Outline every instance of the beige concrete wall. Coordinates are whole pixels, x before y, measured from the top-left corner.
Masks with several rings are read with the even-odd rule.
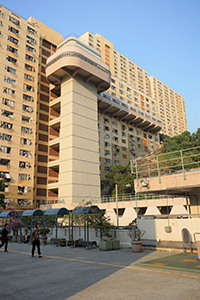
[[[61,118],[60,141],[60,161],[59,184],[59,197],[64,197],[66,202],[78,202],[82,200],[82,198],[90,196],[99,197],[100,195],[99,160],[98,145],[97,116],[97,96],[95,86],[90,83],[85,83],[80,76],[74,77],[76,78],[63,80],[61,87],[61,108],[62,114]]]

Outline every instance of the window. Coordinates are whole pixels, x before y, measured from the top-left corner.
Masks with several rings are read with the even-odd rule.
[[[19,173],[18,180],[25,180],[26,181],[31,179],[30,175],[24,174]]]
[[[18,40],[14,38],[13,37],[8,35],[8,40],[13,43],[17,45],[18,45]]]
[[[110,135],[104,133],[104,138],[109,139],[110,139]]]
[[[27,42],[33,45],[37,44],[36,43],[36,40],[31,37],[27,35],[26,40]]]
[[[10,154],[11,148],[12,147],[2,146],[1,146],[0,150],[3,154],[4,153]]]
[[[139,135],[141,135],[141,131],[137,130],[136,129],[136,133]]]
[[[37,35],[37,31],[36,31],[28,26],[27,27],[27,31],[31,33],[32,34]]]
[[[25,116],[22,115],[22,121],[25,122],[32,123],[32,118]]]
[[[13,79],[9,77],[5,76],[4,77],[4,82],[11,83],[9,84],[16,85],[16,80]]]
[[[118,137],[113,136],[113,140],[117,142],[118,142]]]
[[[113,128],[112,132],[116,134],[118,134],[118,130]]]
[[[2,110],[2,111],[1,115],[5,117],[13,118],[13,112],[10,112],[6,110]]]
[[[122,139],[122,143],[126,144],[126,140]]]
[[[12,136],[7,134],[1,134],[0,132],[0,139],[10,142],[12,141]]]
[[[31,157],[31,151],[20,149],[19,154],[21,156],[27,157]]]
[[[111,171],[110,170],[110,168],[109,167],[105,167],[105,172]]]
[[[134,157],[135,155],[135,153],[133,149],[131,149],[130,152]]]
[[[8,28],[8,30],[17,35],[19,35],[19,30],[14,28],[15,27],[13,27],[9,25]]]
[[[27,64],[25,64],[25,69],[27,69],[29,71],[35,72],[35,68]],[[24,78],[29,80],[31,79],[25,78],[25,75],[29,76],[26,74],[24,74]],[[35,80],[30,80],[33,81]],[[33,79],[34,79],[34,78],[33,77]]]
[[[30,51],[30,53],[31,51],[33,55],[36,51],[33,47],[31,47],[28,45],[26,45],[26,50]]]
[[[122,157],[125,159],[127,159],[127,155],[123,154]]]
[[[129,137],[132,141],[136,141],[135,140],[134,136],[130,134]]]
[[[26,145],[32,145],[32,143],[30,139],[22,138],[21,137],[20,142],[21,144]]]
[[[113,147],[118,153],[119,151],[119,146],[117,145],[113,145]]]
[[[20,24],[20,22],[16,19],[10,16],[9,17],[9,21],[10,21],[16,25],[19,26]]]
[[[141,142],[141,138],[137,137],[137,141],[140,142]]]
[[[110,143],[109,142],[105,142],[104,140],[104,146],[106,147],[110,147]]]
[[[113,152],[113,156],[115,157],[119,157],[119,153],[115,152]]]
[[[114,159],[114,164],[118,165],[119,163],[119,161],[115,160]]]
[[[106,158],[104,160],[105,165],[106,164],[110,164],[111,162],[111,160]]]
[[[117,122],[113,121],[112,124],[112,125],[117,127]]]
[[[106,118],[102,119],[104,120],[104,124],[109,124],[109,120]]]
[[[34,87],[30,86],[31,85],[24,84],[24,89],[31,92],[34,92]]]
[[[7,122],[1,121],[0,126],[1,127],[5,129],[7,129],[12,130],[13,128],[13,124]]]
[[[105,156],[110,155],[110,151],[106,150],[104,150],[104,154]]]
[[[15,90],[5,87],[3,87],[3,93],[6,93],[12,96],[15,96]]]
[[[2,165],[9,166],[10,164],[10,160],[6,159],[0,159],[0,165]]]
[[[18,63],[17,62],[17,59],[11,57],[7,55],[6,56],[6,60],[13,63],[14,64]]]
[[[122,124],[121,123],[121,128],[123,131],[126,130],[126,126]]]
[[[25,94],[23,94],[23,100],[25,100],[29,101],[34,102],[34,101],[33,97]]]
[[[16,69],[12,68],[8,66],[5,66],[5,71],[10,72],[8,73],[16,74]]]
[[[33,111],[33,108],[29,106],[23,104],[22,106],[22,110],[26,111],[30,113],[34,112]]]
[[[14,107],[14,101],[4,98],[2,98],[2,104],[6,105],[12,108]]]
[[[28,162],[24,162],[20,161],[19,164],[19,168],[31,168],[31,164]]]
[[[27,54],[25,54],[25,59],[26,59],[32,62],[36,62],[35,61],[34,57],[31,56]]]
[[[125,137],[126,137],[126,132],[123,132],[122,130],[121,135]]]
[[[21,132],[24,133],[28,134],[32,134],[32,129],[25,127],[22,126],[21,128]]]
[[[7,44],[7,49],[8,51],[17,55],[18,54],[18,50],[8,45]]]
[[[111,129],[109,127],[104,125],[104,129],[105,131],[109,131]]]
[[[31,76],[27,74],[24,74],[24,79],[34,82],[34,77]]]

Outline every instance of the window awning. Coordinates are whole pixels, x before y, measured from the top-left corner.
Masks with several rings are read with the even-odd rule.
[[[11,177],[9,173],[5,173],[4,176],[5,180],[7,181],[11,181]]]

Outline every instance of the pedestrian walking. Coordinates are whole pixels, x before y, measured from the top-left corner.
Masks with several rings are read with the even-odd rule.
[[[39,224],[36,224],[35,228],[36,228],[32,233],[31,237],[32,241],[32,257],[34,257],[35,248],[37,245],[38,254],[38,256],[39,258],[43,257],[41,255],[40,246],[40,242],[39,237],[40,233]]]
[[[4,252],[10,252],[7,250],[8,244],[8,235],[9,231],[8,227],[8,223],[7,222],[4,226],[4,228],[2,232],[1,240],[2,242],[0,246],[0,248],[3,247],[4,243],[5,244],[5,248]]]

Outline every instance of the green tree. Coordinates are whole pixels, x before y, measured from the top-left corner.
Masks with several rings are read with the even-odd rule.
[[[106,178],[101,183],[102,189],[106,190],[108,194],[116,195],[115,194],[115,185],[118,184],[118,193],[120,194],[133,193],[134,191],[134,178],[131,174],[131,169],[129,165],[124,166],[120,164],[118,165],[113,165],[110,170],[106,174]],[[129,185],[128,187],[126,186]]]
[[[180,170],[182,169],[182,165],[180,153],[180,150],[184,150],[182,151],[184,165],[186,169],[196,168],[200,166],[200,148],[192,149],[190,148],[199,147],[200,145],[200,128],[198,128],[196,133],[191,134],[190,132],[186,131],[179,135],[173,137],[169,137],[165,135],[162,135],[163,142],[163,146],[159,152],[160,152],[161,155],[163,152],[163,157],[162,155],[158,156],[160,161],[165,160],[159,165],[163,167],[164,167],[168,166],[174,170]],[[186,149],[190,149],[191,150],[184,151]],[[175,151],[179,151],[175,153],[174,154]],[[172,152],[174,153],[169,153]]]

